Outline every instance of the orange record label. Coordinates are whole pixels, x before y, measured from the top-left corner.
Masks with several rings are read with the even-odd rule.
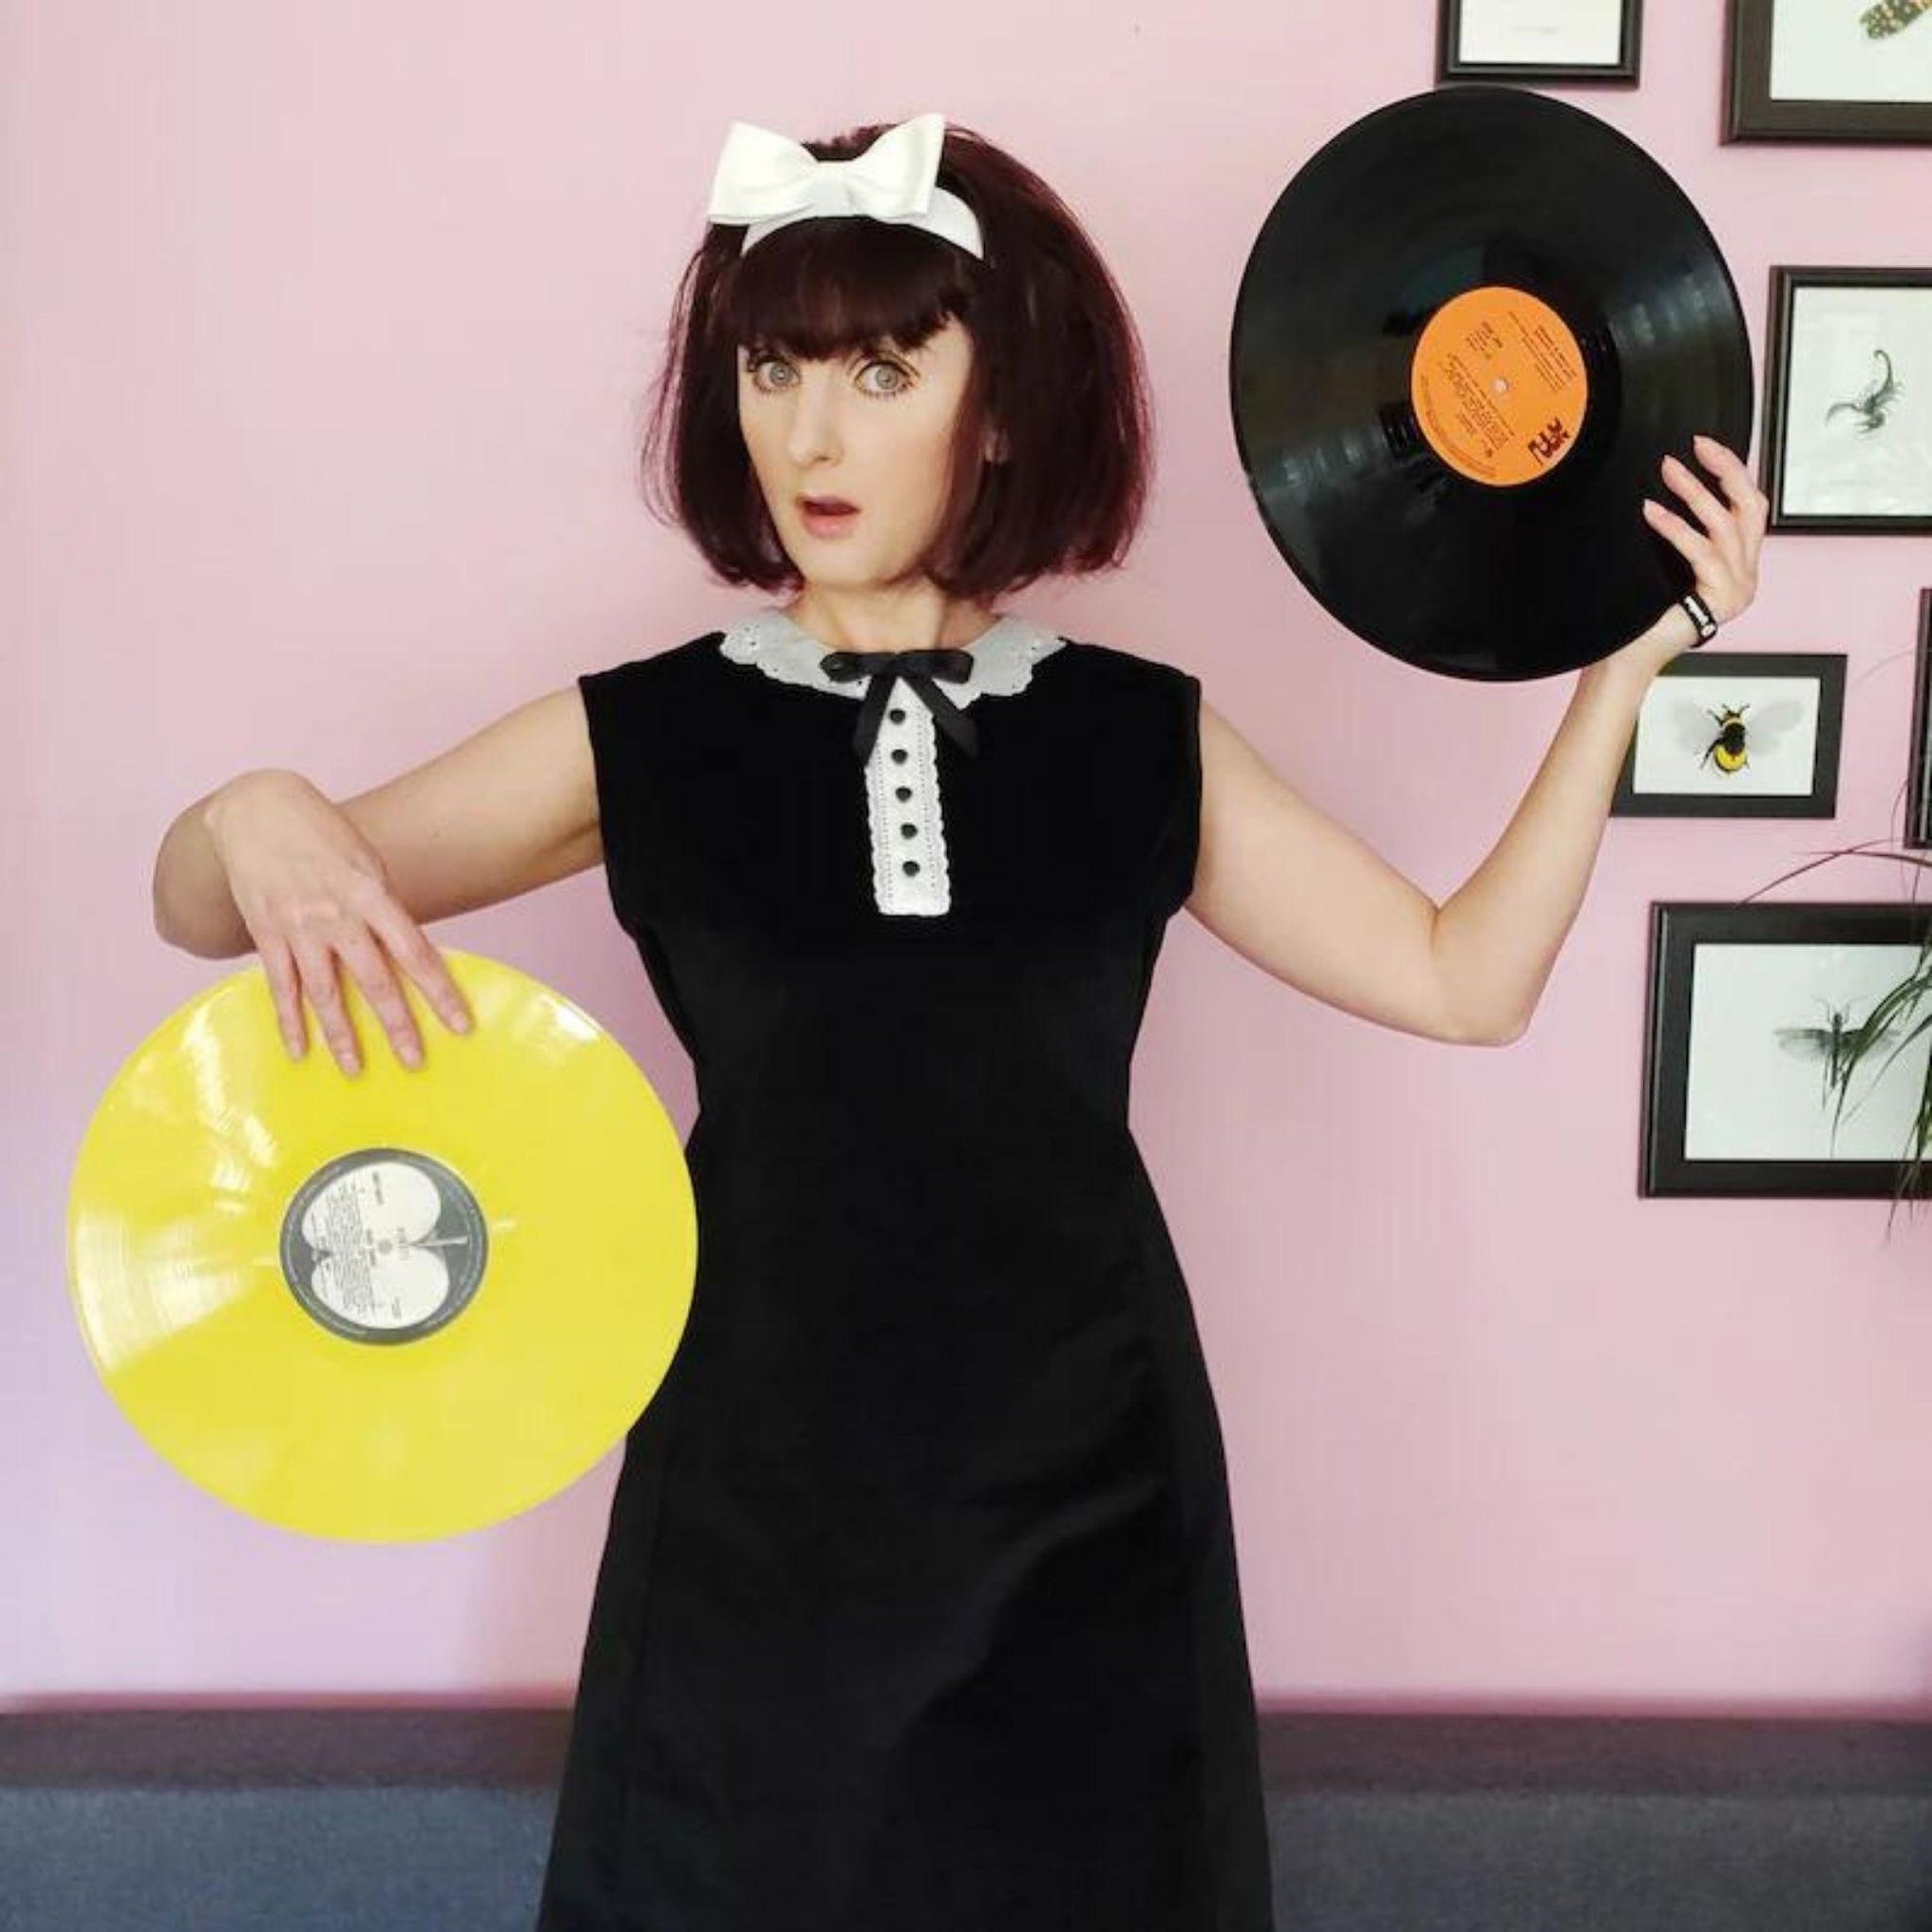
[[[1558,313],[1534,295],[1507,285],[1483,285],[1451,298],[1430,319],[1418,342],[1411,368],[1411,399],[1425,437],[1447,465],[1475,482],[1499,485],[1518,485],[1546,475],[1572,448],[1586,411],[1588,382],[1578,341]]]

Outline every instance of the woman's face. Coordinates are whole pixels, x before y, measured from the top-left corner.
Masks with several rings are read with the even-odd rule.
[[[914,573],[943,512],[954,426],[971,367],[972,338],[957,317],[949,317],[919,349],[902,351],[889,345],[874,351],[857,350],[846,360],[796,362],[771,354],[738,353],[739,418],[747,448],[780,542],[807,580],[848,589],[899,582]],[[835,497],[857,507],[832,525],[808,523],[800,497]]]

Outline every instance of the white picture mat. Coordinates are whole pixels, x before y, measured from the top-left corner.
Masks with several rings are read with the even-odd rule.
[[[1631,777],[1632,791],[1744,796],[1806,796],[1812,791],[1817,750],[1819,684],[1814,678],[1753,675],[1738,677],[1675,675],[1653,679],[1643,698]],[[1745,706],[1747,763],[1727,774],[1713,759],[1701,762],[1705,750],[1721,729],[1716,716],[1727,706]]]
[[[1921,17],[1902,30],[1872,40],[1859,22],[1867,0],[1773,0],[1768,91],[1772,99],[1932,102],[1932,22]]]
[[[1482,64],[1562,65],[1575,64],[1614,66],[1621,55],[1621,0],[1462,0],[1456,55],[1464,62]]]
[[[1781,499],[1784,511],[1797,514],[1932,515],[1932,287],[1895,287],[1837,284],[1798,286],[1793,293],[1786,345]],[[1861,396],[1881,371],[1873,350],[1886,352],[1900,387],[1880,428],[1866,434],[1849,411],[1826,419],[1831,405]]]
[[[1794,1054],[1778,1039],[1777,1027],[1828,1025],[1827,1004],[1843,1009],[1849,1026],[1862,1022],[1881,995],[1906,977],[1919,955],[1914,944],[1733,944],[1701,941],[1694,947],[1684,1156],[1690,1160],[1897,1160],[1904,1156],[1925,1076],[1929,1036],[1921,1035],[1891,1058],[1900,1038],[1928,1013],[1924,1002],[1867,1055],[1853,1079],[1834,1146],[1830,1132],[1839,1090],[1826,1088],[1826,1061]]]

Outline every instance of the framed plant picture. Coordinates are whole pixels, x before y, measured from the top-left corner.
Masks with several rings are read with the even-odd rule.
[[[1932,0],[1728,0],[1725,142],[1773,140],[1910,143],[1932,141]]]
[[[1914,849],[1932,848],[1932,587],[1920,591],[1908,766],[1909,770],[1902,846]]]
[[[1635,85],[1639,76],[1641,0],[1439,0],[1437,79],[1584,82]]]
[[[1651,925],[1640,1180],[1643,1195],[1899,1196],[1901,1175],[1923,1151],[1932,1033],[1914,1009],[1931,995],[1932,905],[1908,902],[1653,902]]]
[[[1610,807],[1613,816],[1831,818],[1836,815],[1847,660],[1843,653],[1713,652],[1687,651],[1663,666],[1646,690]]]
[[[1770,500],[1768,527],[1775,531],[1882,534],[1932,532],[1932,268],[1773,266],[1770,275],[1760,486]]]

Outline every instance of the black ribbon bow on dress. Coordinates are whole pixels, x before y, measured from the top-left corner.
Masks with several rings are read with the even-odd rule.
[[[872,680],[863,700],[853,742],[861,763],[871,756],[894,677],[902,678],[919,697],[942,730],[970,756],[977,756],[977,731],[967,714],[939,689],[935,678],[957,683],[971,678],[973,652],[962,647],[896,651],[833,651],[820,660],[827,675],[843,683],[865,676]]]

